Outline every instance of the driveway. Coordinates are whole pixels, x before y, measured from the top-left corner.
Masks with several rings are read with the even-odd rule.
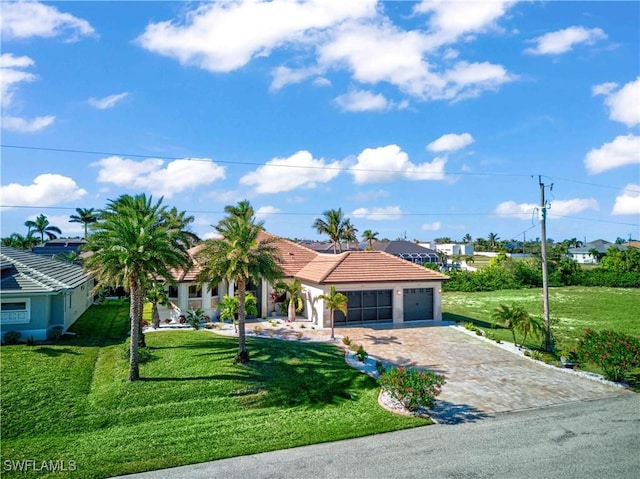
[[[400,365],[406,365],[414,361],[418,367],[427,368],[445,375],[447,380],[432,416],[440,422],[451,423],[471,421],[499,413],[545,407],[575,401],[591,400],[631,393],[621,388],[588,379],[509,352],[491,343],[467,334],[450,325],[410,325],[401,327],[381,326],[350,328],[338,328],[337,333],[363,345],[369,354],[384,361]]]

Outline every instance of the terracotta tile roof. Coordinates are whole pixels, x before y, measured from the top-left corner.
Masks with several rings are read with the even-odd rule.
[[[449,279],[446,275],[420,266],[381,251],[351,251],[336,255],[320,255],[299,271],[296,275],[299,279],[321,284],[339,284],[359,282],[365,283],[382,282],[421,281],[441,281]]]
[[[296,276],[298,272],[319,256],[320,254],[310,249],[290,241],[267,232],[262,232],[259,237],[260,241],[268,241],[279,250],[280,256],[280,265],[284,273],[285,277],[291,277]]]

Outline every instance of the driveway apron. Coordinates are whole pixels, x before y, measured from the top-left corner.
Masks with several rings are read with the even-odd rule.
[[[368,353],[383,361],[397,365],[407,365],[413,362],[417,367],[430,369],[446,376],[446,382],[432,415],[438,422],[451,423],[471,421],[498,413],[550,406],[567,402],[589,400],[631,393],[621,388],[582,377],[509,352],[493,344],[467,334],[450,325],[410,326],[397,327],[376,325],[371,327],[339,328],[338,333],[362,345]]]

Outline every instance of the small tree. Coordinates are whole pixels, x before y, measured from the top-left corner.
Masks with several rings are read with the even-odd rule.
[[[304,301],[302,289],[302,285],[299,279],[297,278],[290,282],[279,281],[276,285],[276,292],[285,293],[288,297],[288,322],[295,321],[296,313],[302,312],[304,305]]]
[[[493,312],[492,317],[496,323],[510,330],[512,334],[514,344],[517,345],[516,335],[516,331],[522,331],[524,335],[523,342],[519,345],[523,346],[525,338],[529,332],[538,331],[538,324],[531,317],[527,311],[520,305],[513,303],[511,307],[501,303]]]
[[[220,312],[220,318],[222,321],[229,320],[233,323],[235,332],[237,332],[239,304],[238,298],[234,296],[225,295],[216,307]],[[257,298],[250,292],[245,292],[245,309],[246,315],[253,316],[258,315],[257,304]]]
[[[164,284],[159,282],[154,281],[146,290],[146,301],[152,303],[152,325],[154,329],[158,329],[160,325],[160,318],[158,308],[158,304],[165,306],[170,304],[167,293],[164,288]]]
[[[337,292],[334,285],[331,285],[329,295],[324,294],[319,296],[319,298],[325,301],[325,307],[330,310],[331,334],[331,340],[335,339],[334,330],[334,312],[337,310],[341,312],[345,315],[347,314],[347,308],[348,298],[344,294]]]

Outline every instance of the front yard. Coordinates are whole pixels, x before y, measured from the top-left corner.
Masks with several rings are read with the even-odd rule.
[[[152,359],[141,366],[142,381],[131,383],[126,382],[128,362],[124,355],[128,325],[128,304],[114,301],[91,309],[72,328],[77,336],[54,345],[22,345],[2,347],[1,377],[2,381],[2,462],[34,459],[39,466],[43,461],[73,461],[76,470],[55,475],[73,477],[105,477],[367,435],[430,424],[427,420],[394,415],[377,406],[378,387],[373,379],[350,368],[345,364],[342,351],[330,345],[247,338],[252,361],[244,366],[231,364],[237,348],[237,339],[222,337],[208,331],[171,331],[146,334],[152,353]],[[42,477],[42,473],[31,472],[32,476]],[[17,473],[21,478],[30,474]]]

